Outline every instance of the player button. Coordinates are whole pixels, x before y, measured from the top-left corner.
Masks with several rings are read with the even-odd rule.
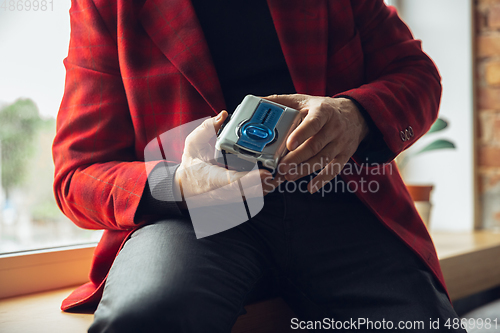
[[[265,139],[269,137],[269,132],[267,129],[263,129],[256,126],[248,126],[246,129],[246,134],[251,138],[257,140],[261,140]]]

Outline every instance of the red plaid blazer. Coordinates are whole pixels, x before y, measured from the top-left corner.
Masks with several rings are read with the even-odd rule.
[[[203,35],[190,0],[73,0],[71,11],[71,38],[68,57],[64,61],[67,72],[64,95],[57,119],[57,133],[53,147],[55,174],[54,190],[59,207],[74,223],[83,228],[106,230],[95,252],[89,282],[72,293],[62,304],[62,310],[82,304],[98,301],[109,269],[116,255],[129,234],[139,226],[133,220],[147,180],[146,169],[151,170],[156,162],[144,163],[144,149],[148,142],[169,129],[202,117],[214,115],[225,108],[222,91]],[[440,77],[433,63],[421,50],[420,42],[413,39],[409,30],[399,19],[394,9],[386,7],[382,0],[267,0],[290,73],[297,92],[312,95],[332,96],[347,95],[359,102],[366,110],[381,134],[390,154],[384,158],[387,165],[375,166],[359,161],[352,162],[351,172],[343,172],[345,181],[362,182],[376,181],[380,187],[377,193],[358,191],[357,195],[378,217],[380,221],[394,232],[418,254],[444,286],[444,282],[433,244],[394,165],[391,160],[426,132],[436,118],[441,92]],[[170,142],[170,155],[180,158],[184,142]]]

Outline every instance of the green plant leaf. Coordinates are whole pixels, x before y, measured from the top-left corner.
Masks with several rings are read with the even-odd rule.
[[[435,141],[434,141],[415,153],[415,155],[420,154],[424,152],[435,150],[444,149],[454,149],[455,145],[451,142],[447,140],[439,139]]]
[[[429,133],[437,132],[442,130],[446,128],[448,126],[448,122],[441,118],[438,118],[435,122],[431,127],[428,132]]]

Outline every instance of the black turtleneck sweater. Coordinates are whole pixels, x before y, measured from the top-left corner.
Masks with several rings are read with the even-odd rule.
[[[198,18],[206,39],[215,68],[217,72],[226,103],[227,111],[231,113],[247,94],[262,96],[273,94],[285,94],[296,93],[291,79],[266,0],[241,1],[227,0],[191,0]]]

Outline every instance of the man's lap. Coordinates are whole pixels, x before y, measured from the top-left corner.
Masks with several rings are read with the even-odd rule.
[[[189,219],[165,220],[144,227],[135,232],[118,255],[107,279],[103,297],[95,316],[96,320],[89,332],[99,332],[109,325],[119,327],[121,332],[134,331],[134,325],[142,331],[161,331],[160,327],[177,332],[229,332],[245,302],[266,289],[264,295],[270,291],[280,293],[301,318],[307,320],[366,318],[373,320],[426,320],[456,316],[440,286],[417,256],[379,222],[353,194],[331,195],[274,192],[266,197],[264,209],[251,220],[227,231],[197,240]]]

